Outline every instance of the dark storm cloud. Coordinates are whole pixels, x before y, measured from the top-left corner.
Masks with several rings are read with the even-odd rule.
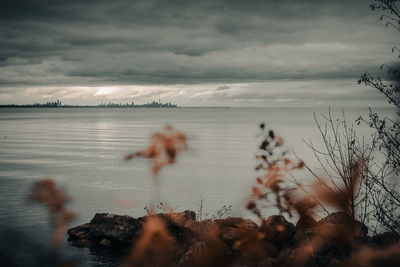
[[[361,73],[383,63],[385,53],[390,54],[382,49],[393,45],[394,40],[385,35],[383,25],[379,25],[376,14],[370,14],[367,1],[183,1],[128,1],[29,1],[7,0],[0,3],[0,84],[4,86],[49,85],[152,84],[191,84],[213,82],[245,82],[281,79],[321,79],[356,78]]]

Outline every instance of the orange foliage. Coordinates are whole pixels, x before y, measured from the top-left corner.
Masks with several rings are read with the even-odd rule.
[[[354,217],[354,204],[355,196],[357,189],[360,185],[360,181],[363,169],[363,162],[360,158],[359,160],[349,166],[350,179],[345,181],[342,185],[336,185],[330,184],[326,181],[319,179],[313,185],[313,190],[320,201],[325,204],[336,208],[341,211],[347,212],[350,216]]]
[[[283,149],[284,140],[278,136],[271,130],[266,133],[265,125],[261,123],[260,127],[264,135],[262,142],[259,146],[260,154],[256,155],[256,158],[261,162],[254,168],[258,171],[264,171],[264,174],[256,179],[258,185],[253,187],[251,198],[245,207],[250,210],[259,217],[262,222],[263,219],[260,211],[257,207],[256,201],[261,200],[267,200],[268,196],[272,194],[275,196],[275,204],[280,211],[287,212],[291,217],[291,210],[293,209],[291,201],[291,192],[295,189],[292,187],[284,187],[285,179],[290,173],[292,171],[296,169],[302,169],[305,165],[303,162],[295,163],[283,155],[286,155],[287,151]]]
[[[176,247],[175,241],[167,231],[164,221],[155,216],[149,216],[143,224],[142,232],[138,240],[136,241],[131,253],[127,260],[126,265],[131,266],[174,266],[174,251]]]
[[[265,173],[256,179],[257,185],[252,188],[252,195],[245,207],[260,217],[260,212],[257,208],[257,201],[262,200],[268,200],[268,195],[273,195],[275,200],[275,206],[282,212],[288,213],[292,217],[292,211],[296,211],[301,216],[312,216],[314,215],[317,204],[335,207],[339,211],[343,211],[354,218],[354,202],[360,183],[361,177],[365,171],[364,163],[362,159],[357,160],[349,166],[350,179],[343,181],[343,185],[329,183],[320,178],[312,185],[311,192],[306,192],[306,196],[300,197],[295,194],[301,189],[304,191],[301,185],[295,182],[293,186],[288,186],[289,179],[292,171],[298,169],[302,169],[306,166],[304,162],[294,162],[286,157],[287,151],[282,150],[283,139],[277,136],[270,130],[264,137],[259,147],[260,151],[256,158],[261,161],[256,168],[257,171],[262,171]],[[261,131],[265,131],[264,123]]]
[[[45,179],[35,182],[30,199],[40,202],[48,207],[51,218],[52,224],[54,225],[53,236],[53,248],[58,248],[64,232],[69,222],[73,220],[76,216],[74,212],[65,209],[65,205],[70,199],[61,189],[56,186],[55,182],[51,179]]]
[[[125,158],[125,160],[129,160],[135,157],[142,157],[154,160],[151,170],[156,177],[161,168],[167,165],[174,163],[179,153],[187,148],[187,136],[181,132],[175,130],[170,126],[166,126],[162,132],[157,133],[153,134],[151,140],[151,144],[147,148],[128,155]]]
[[[270,194],[274,196],[276,206],[280,212],[286,212],[290,217],[295,210],[306,225],[306,229],[298,231],[298,245],[287,257],[281,258],[278,265],[283,266],[295,264],[299,266],[323,266],[331,264],[330,260],[345,260],[346,266],[375,266],[372,262],[388,262],[392,266],[396,259],[399,259],[400,251],[399,246],[384,250],[377,250],[366,248],[360,241],[365,233],[364,225],[354,219],[354,202],[360,186],[361,177],[365,171],[364,161],[360,158],[348,166],[349,179],[341,179],[342,183],[330,183],[320,178],[311,186],[311,191],[306,191],[306,195],[297,194],[300,188],[304,191],[303,186],[295,182],[293,186],[287,186],[292,170],[305,168],[304,162],[295,163],[286,157],[285,152],[275,151],[283,145],[283,140],[269,131],[259,147],[261,153],[255,157],[262,162],[256,166],[256,170],[264,171],[264,174],[256,179],[257,185],[252,188],[251,199],[246,203],[246,207],[264,221],[256,202],[267,199]],[[315,224],[316,208],[318,206],[333,206],[338,212],[335,218],[328,215],[327,219],[319,224]],[[279,232],[285,230],[281,224],[275,229]],[[334,253],[329,258],[323,253]],[[311,223],[308,227],[306,221]],[[369,253],[368,257],[364,256]],[[263,125],[262,130],[265,130]]]
[[[165,222],[159,218],[155,216],[154,208],[151,204],[150,207],[144,208],[148,211],[149,215],[143,225],[142,232],[131,253],[126,264],[137,266],[172,266],[175,260],[174,255],[176,248],[175,240],[170,235],[166,228]],[[151,142],[147,148],[125,156],[125,160],[129,160],[136,157],[143,157],[148,159],[152,159],[153,163],[151,170],[155,177],[164,166],[175,163],[179,153],[187,148],[187,135],[175,130],[170,126],[166,126],[163,131],[152,135]],[[179,220],[173,214],[172,210],[166,203],[160,203],[163,210],[169,214],[172,220]]]

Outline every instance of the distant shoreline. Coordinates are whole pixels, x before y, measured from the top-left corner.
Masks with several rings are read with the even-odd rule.
[[[92,109],[99,108],[124,109],[186,109],[328,109],[325,107],[306,106],[300,107],[281,107],[283,106],[275,107],[243,107],[221,106],[176,106],[178,105],[170,106],[147,106],[142,105],[128,106],[109,106],[87,105],[73,105],[51,106],[45,106],[25,105],[8,104],[4,105],[0,105],[0,109],[3,108],[36,108],[41,109],[45,108],[54,109],[82,108]],[[331,109],[366,109],[371,108],[367,106],[359,107],[344,107],[332,106]],[[377,107],[372,107],[372,109],[385,109],[392,110],[397,113],[397,109],[392,107],[385,107],[379,106]]]
[[[70,105],[62,104],[61,100],[57,100],[53,102],[49,102],[42,104],[43,103],[25,104],[6,104],[0,105],[0,108],[178,108],[178,106],[169,102],[167,103],[163,103],[159,100],[158,102],[154,101],[150,103],[142,104],[135,104],[134,102],[126,103],[114,103],[110,102],[106,103],[102,103],[95,105]]]
[[[179,108],[183,108],[179,106],[131,106],[104,106],[84,105],[73,105],[53,106],[44,106],[26,105],[0,105],[0,108],[50,108],[54,109],[71,108],[134,108]]]

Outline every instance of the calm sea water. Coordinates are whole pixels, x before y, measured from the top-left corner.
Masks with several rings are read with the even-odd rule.
[[[44,207],[30,202],[28,198],[33,182],[41,178],[50,177],[66,190],[73,200],[68,207],[80,216],[72,225],[88,222],[97,211],[131,215],[137,217],[145,214],[144,207],[151,202],[162,201],[178,211],[188,209],[197,211],[203,198],[203,212],[211,216],[223,205],[232,205],[231,216],[250,216],[243,206],[256,177],[254,169],[260,121],[273,129],[310,165],[316,164],[311,151],[304,143],[303,139],[311,139],[317,147],[322,144],[313,114],[327,113],[327,109],[302,108],[298,109],[282,108],[255,109],[231,108],[125,109],[78,108],[48,109],[20,108],[16,109],[0,109],[0,221],[2,225],[0,250],[21,262],[34,262],[38,250],[48,251],[51,233],[47,211]],[[125,162],[123,156],[147,146],[151,134],[161,129],[168,124],[186,133],[189,138],[189,150],[180,155],[177,163],[162,170],[159,177],[158,194],[154,196],[154,181],[149,171],[150,163],[143,159]],[[61,249],[63,257],[75,259],[80,265],[100,266],[111,259],[102,253],[70,247],[64,239]],[[344,110],[347,121],[352,124],[359,115],[368,116],[368,109],[353,108]],[[128,207],[117,206],[116,201],[139,201],[138,206]],[[372,131],[366,126],[358,126],[357,131],[368,139]],[[392,117],[394,112],[389,109],[377,109],[379,113]],[[14,240],[10,240],[6,233],[15,231]],[[340,117],[343,110],[332,110],[333,114]]]

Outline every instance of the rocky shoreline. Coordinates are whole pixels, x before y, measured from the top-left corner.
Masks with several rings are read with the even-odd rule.
[[[350,253],[355,245],[375,249],[383,249],[399,244],[399,239],[395,235],[387,233],[372,237],[368,236],[368,228],[361,223],[350,218],[346,213],[340,212],[334,213],[316,222],[313,218],[301,218],[296,225],[289,222],[282,216],[278,215],[271,216],[259,226],[251,220],[234,217],[229,217],[224,219],[196,221],[196,214],[192,211],[185,211],[180,213],[163,213],[136,218],[106,213],[97,213],[91,222],[74,227],[68,230],[69,240],[73,246],[114,250],[132,250],[143,231],[145,223],[153,218],[159,219],[164,223],[166,230],[176,244],[173,257],[176,264],[180,266],[196,265],[198,255],[217,245],[220,253],[229,259],[229,266],[279,266],[290,262],[303,253],[305,241],[315,245],[316,240],[322,240],[313,252],[312,261],[319,266],[332,265]],[[394,253],[395,261],[399,259],[399,253]],[[214,232],[210,236],[210,228]],[[338,232],[346,234],[338,236]],[[340,246],[335,245],[336,241]]]

